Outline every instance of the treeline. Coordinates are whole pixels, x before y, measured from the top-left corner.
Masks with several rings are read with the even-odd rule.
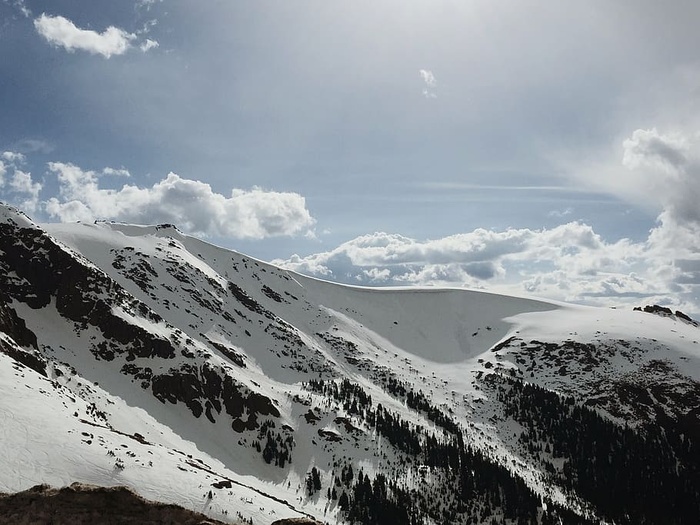
[[[354,480],[351,466],[345,466],[331,489],[331,497],[336,496],[349,521],[370,525],[383,523],[401,525],[413,525],[430,521],[444,523],[501,523],[504,518],[518,524],[543,523],[586,524],[590,522],[550,503],[545,511],[538,496],[517,476],[479,451],[466,444],[461,430],[455,434],[438,436],[421,426],[409,423],[379,404],[374,409],[370,398],[360,386],[345,379],[340,383],[311,380],[307,387],[325,395],[342,404],[349,413],[362,417],[368,426],[382,436],[396,449],[402,452],[421,469],[436,473],[441,481],[435,486],[425,485],[409,490],[387,480],[381,473],[372,480],[361,472]]]
[[[346,512],[346,517],[350,523],[360,522],[364,525],[422,525],[424,522],[410,495],[392,482],[387,482],[385,475],[379,474],[371,481],[361,470],[349,496],[344,491],[339,502],[340,508]]]
[[[498,388],[498,399],[504,404],[507,416],[511,417],[527,429],[520,438],[530,452],[538,455],[549,464],[547,469],[556,481],[593,504],[600,515],[619,524],[665,524],[672,525],[697,524],[700,516],[700,455],[692,438],[674,429],[667,418],[663,428],[659,425],[646,425],[640,428],[632,428],[616,424],[588,408],[575,403],[573,398],[560,396],[543,388],[516,380],[492,376]],[[561,472],[551,465],[550,459],[564,459]]]
[[[437,407],[432,404],[422,390],[416,392],[404,381],[399,380],[391,376],[383,378],[385,389],[394,396],[405,400],[408,407],[412,409],[425,414],[428,420],[432,421],[436,425],[453,434],[457,434],[461,432],[460,426],[450,417]]]

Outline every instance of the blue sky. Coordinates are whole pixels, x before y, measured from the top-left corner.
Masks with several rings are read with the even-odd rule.
[[[248,2],[0,0],[0,199],[22,208],[38,221],[112,220],[145,223],[171,222],[210,241],[311,274],[354,284],[461,286],[604,305],[660,303],[700,313],[700,187],[698,161],[700,106],[699,3],[679,1],[666,5],[652,1],[530,2],[484,1]]]

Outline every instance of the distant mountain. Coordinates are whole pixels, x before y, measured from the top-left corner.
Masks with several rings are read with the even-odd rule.
[[[12,207],[0,206],[0,492],[14,493],[42,483],[61,488],[76,482],[108,487],[124,485],[149,500],[178,505],[222,521],[267,524],[283,518],[310,517],[326,523],[398,524],[447,523],[696,524],[700,509],[700,328],[687,315],[657,307],[636,310],[593,308],[458,289],[374,289],[344,286],[302,276],[182,234],[173,225],[137,226],[112,223],[38,225]]]

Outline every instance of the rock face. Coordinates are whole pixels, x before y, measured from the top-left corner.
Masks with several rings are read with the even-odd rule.
[[[321,522],[316,521],[308,518],[291,518],[287,519],[283,519],[275,521],[270,525],[322,525]]]
[[[101,340],[92,345],[91,352],[98,359],[110,362],[120,359],[127,361],[121,368],[122,373],[138,379],[143,389],[150,388],[154,396],[162,402],[183,403],[197,419],[204,413],[212,423],[223,410],[232,418],[231,427],[236,433],[259,428],[261,418],[268,416],[279,417],[279,412],[268,398],[241,385],[226,371],[207,364],[175,364],[178,353],[190,359],[196,355],[178,339],[182,332],[165,322],[163,318],[146,304],[135,298],[108,275],[80,256],[71,252],[42,230],[7,222],[0,225],[0,329],[21,346],[37,349],[37,337],[9,304],[13,301],[23,303],[33,309],[43,308],[53,302],[59,314],[74,323],[76,333],[91,327],[101,332]],[[0,340],[0,350],[45,376],[45,361],[32,353],[4,344]],[[230,283],[231,289],[246,308],[272,319],[276,318],[234,284]],[[148,323],[163,325],[172,334],[170,339],[155,334],[119,315],[118,311],[125,312],[127,316],[141,319]],[[173,367],[160,374],[154,374],[152,367],[139,367],[132,363],[137,360],[143,363],[149,360],[174,362]],[[246,366],[241,357],[231,350],[225,355],[240,367]],[[145,278],[157,275],[149,264]],[[153,287],[143,279],[137,282],[141,288]],[[224,345],[216,344],[218,351],[226,350]]]
[[[217,525],[223,522],[210,519],[201,514],[190,511],[178,506],[151,502],[144,499],[125,487],[99,487],[75,483],[71,486],[58,489],[43,485],[39,485],[19,493],[8,495],[0,495],[0,523],[20,525],[71,525],[120,524],[158,525],[166,523],[185,525]]]
[[[27,328],[24,320],[18,317],[15,310],[0,300],[0,331],[10,336],[18,345],[26,347],[37,348],[37,337],[32,331]]]

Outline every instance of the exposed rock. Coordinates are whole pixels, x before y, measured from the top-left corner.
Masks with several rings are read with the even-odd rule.
[[[644,312],[661,314],[672,315],[672,311],[669,308],[658,305],[648,305],[644,307]]]
[[[35,334],[27,328],[24,320],[19,317],[14,309],[0,299],[0,331],[4,332],[10,336],[19,346],[37,348],[37,338]]]
[[[12,341],[7,341],[0,337],[0,353],[4,353],[16,361],[24,365],[42,375],[47,377],[46,368],[46,363],[45,359],[12,343]]]
[[[322,525],[322,523],[309,518],[288,518],[275,521],[270,525]]]
[[[634,307],[633,310],[636,311],[642,311],[646,313],[650,313],[658,315],[665,317],[670,317],[675,315],[676,318],[694,326],[699,326],[698,322],[694,320],[686,314],[681,311],[677,310],[674,312],[669,308],[658,305],[646,305],[644,308],[640,307]]]
[[[303,415],[307,423],[314,424],[319,421],[320,421],[321,418],[311,410],[308,410],[306,414]]]
[[[152,380],[152,389],[154,396],[163,402],[168,401],[172,403],[184,402],[196,417],[200,417],[204,409],[202,405],[203,400],[207,411],[207,418],[213,420],[212,408],[219,414],[223,405],[227,414],[233,418],[232,427],[235,432],[258,429],[258,416],[268,416],[279,417],[280,413],[269,398],[250,390],[228,375],[207,364],[198,369],[192,366],[184,366],[179,369],[171,369],[168,373],[154,376]],[[247,413],[246,421],[240,418]]]
[[[318,435],[326,440],[330,442],[338,442],[342,441],[342,438],[336,431],[323,429],[318,429]]]
[[[0,287],[4,294],[35,309],[46,307],[54,298],[57,311],[65,318],[74,322],[80,327],[94,326],[100,329],[107,340],[122,344],[103,348],[94,347],[93,351],[97,357],[113,359],[115,351],[127,353],[126,359],[131,361],[138,357],[149,357],[174,358],[175,350],[169,341],[158,337],[142,328],[119,317],[113,313],[113,307],[118,306],[125,310],[133,310],[134,315],[140,315],[152,322],[161,322],[162,318],[142,303],[130,297],[122,287],[103,272],[77,255],[67,251],[41,230],[15,227],[9,224],[0,224]],[[31,336],[25,333],[24,337],[31,341]]]
[[[58,489],[43,485],[38,485],[25,491],[13,494],[0,494],[0,523],[19,525],[61,525],[128,524],[151,525],[167,523],[186,525],[216,525],[224,523],[175,505],[158,503],[146,500],[126,487],[100,487],[75,483],[70,486]]]
[[[228,285],[229,292],[245,307],[252,312],[268,316],[269,317],[274,318],[274,316],[263,307],[244,290],[233,282],[229,282]]]
[[[242,368],[246,368],[246,364],[244,360],[244,357],[237,352],[232,348],[219,342],[214,341],[206,337],[206,335],[203,335],[211,346],[212,346],[220,352],[225,356],[232,362],[238,366]]]
[[[266,285],[265,284],[262,288],[262,292],[268,297],[273,300],[279,303],[285,303],[289,304],[289,302],[284,299],[281,295]]]
[[[676,317],[683,320],[684,321],[695,326],[699,326],[697,325],[699,324],[686,314],[681,311],[677,310],[675,312]]]

